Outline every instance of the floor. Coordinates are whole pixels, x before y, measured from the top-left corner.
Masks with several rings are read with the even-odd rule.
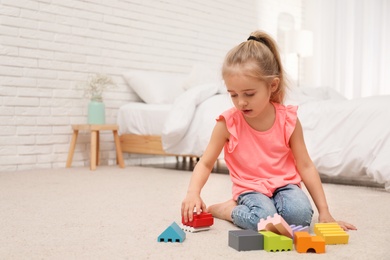
[[[359,186],[363,186],[379,188],[384,188],[384,186],[375,182],[370,178],[366,176],[359,177],[358,179],[354,179],[342,177],[332,177],[320,174],[321,179],[323,183],[328,183],[348,185]],[[147,167],[160,168],[171,169],[188,171],[192,171],[198,161],[198,158],[182,157],[178,157],[175,163],[162,163],[143,165],[141,165]],[[213,173],[217,173],[228,174],[229,171],[223,159],[220,159],[215,165],[212,171]]]
[[[194,168],[198,161],[198,158],[192,157],[194,158],[188,157],[178,157],[176,161],[176,163],[161,163],[142,165],[143,166],[147,167],[160,168],[171,169],[189,171],[193,171]],[[229,172],[225,163],[223,160],[219,160],[215,165],[212,171],[214,173],[221,173],[228,174]]]

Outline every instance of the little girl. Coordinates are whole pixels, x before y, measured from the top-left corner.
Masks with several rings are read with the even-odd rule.
[[[282,105],[286,87],[285,77],[276,44],[272,38],[264,32],[256,31],[244,42],[235,47],[227,54],[222,69],[222,75],[234,105],[234,107],[221,114],[218,118],[208,145],[202,157],[195,167],[190,182],[186,197],[182,202],[181,213],[185,222],[193,220],[194,209],[198,215],[201,211],[210,212],[214,217],[230,221],[241,228],[257,230],[257,225],[261,218],[266,218],[277,213],[283,217],[288,224],[309,226],[311,222],[313,213],[310,201],[301,188],[301,180],[309,192],[319,212],[319,222],[336,222],[329,210],[320,178],[318,173],[308,154],[304,141],[302,127],[297,117],[297,107]],[[233,185],[232,190],[233,198],[223,203],[213,205],[208,208],[199,196],[223,147],[224,157]],[[339,221],[340,226],[345,230],[357,228],[346,222]]]

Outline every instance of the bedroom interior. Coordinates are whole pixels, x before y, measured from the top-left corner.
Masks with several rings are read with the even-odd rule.
[[[291,85],[285,104],[299,105],[298,115],[302,123],[309,152],[321,175],[330,205],[336,215],[357,225],[358,231],[350,232],[351,242],[347,246],[328,247],[327,256],[339,259],[387,259],[386,242],[390,238],[384,227],[388,226],[390,179],[390,115],[387,110],[390,99],[390,79],[386,77],[390,63],[389,2],[385,1],[267,0],[236,1],[120,0],[109,1],[79,0],[66,1],[52,0],[0,0],[0,7],[0,125],[0,231],[0,258],[10,259],[97,258],[127,258],[152,259],[173,258],[204,259],[199,247],[213,258],[255,258],[265,256],[277,259],[313,257],[292,252],[271,255],[260,252],[237,252],[226,246],[227,231],[236,228],[229,223],[217,220],[212,231],[199,234],[189,234],[183,244],[155,244],[155,237],[173,221],[179,221],[179,208],[190,178],[191,171],[204,150],[216,117],[232,105],[219,75],[220,62],[231,47],[245,40],[252,31],[262,29],[273,35],[281,48],[283,60]],[[107,125],[118,125],[125,168],[117,167],[117,152],[112,133],[101,132],[98,165],[95,171],[89,171],[91,144],[90,133],[80,132],[74,152],[72,167],[66,168],[73,125],[86,125],[88,100],[79,85],[94,73],[103,73],[111,76],[116,85],[103,93]],[[208,203],[226,200],[230,194],[229,176],[221,154],[205,193]],[[296,48],[302,33],[306,35],[305,48]]]

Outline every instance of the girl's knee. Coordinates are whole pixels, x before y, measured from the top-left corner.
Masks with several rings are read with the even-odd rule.
[[[288,224],[293,225],[291,224],[298,225],[309,226],[311,222],[313,214],[313,210],[310,201],[306,195],[298,186],[294,185],[288,185],[282,188],[275,196],[275,200],[277,208],[279,213],[284,219]]]
[[[290,208],[290,209],[282,214],[282,216],[286,222],[290,225],[295,225],[310,226],[312,219],[313,215],[313,211],[311,206],[303,207],[304,206],[300,206],[298,207]]]
[[[240,205],[242,206],[238,206],[233,210],[232,215],[233,223],[239,227],[246,229],[250,229],[253,230],[258,231],[257,227],[261,219],[265,219],[269,216],[273,216],[276,212],[276,208],[266,209],[258,209],[256,210],[247,208],[247,207]]]
[[[258,231],[258,224],[261,218],[253,214],[251,214],[244,217],[240,216],[240,217],[237,216],[233,217],[233,223],[239,227],[245,229],[250,229],[256,231]]]

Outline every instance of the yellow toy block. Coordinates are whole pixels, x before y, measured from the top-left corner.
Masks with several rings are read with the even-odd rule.
[[[291,251],[293,247],[292,246],[293,242],[291,238],[284,236],[276,234],[270,231],[260,231],[259,233],[263,235],[264,237],[264,250],[268,252],[276,252],[287,251]]]
[[[336,223],[316,223],[314,227],[314,233],[319,236],[323,237],[325,241],[325,244],[347,244],[349,239],[349,235]]]

